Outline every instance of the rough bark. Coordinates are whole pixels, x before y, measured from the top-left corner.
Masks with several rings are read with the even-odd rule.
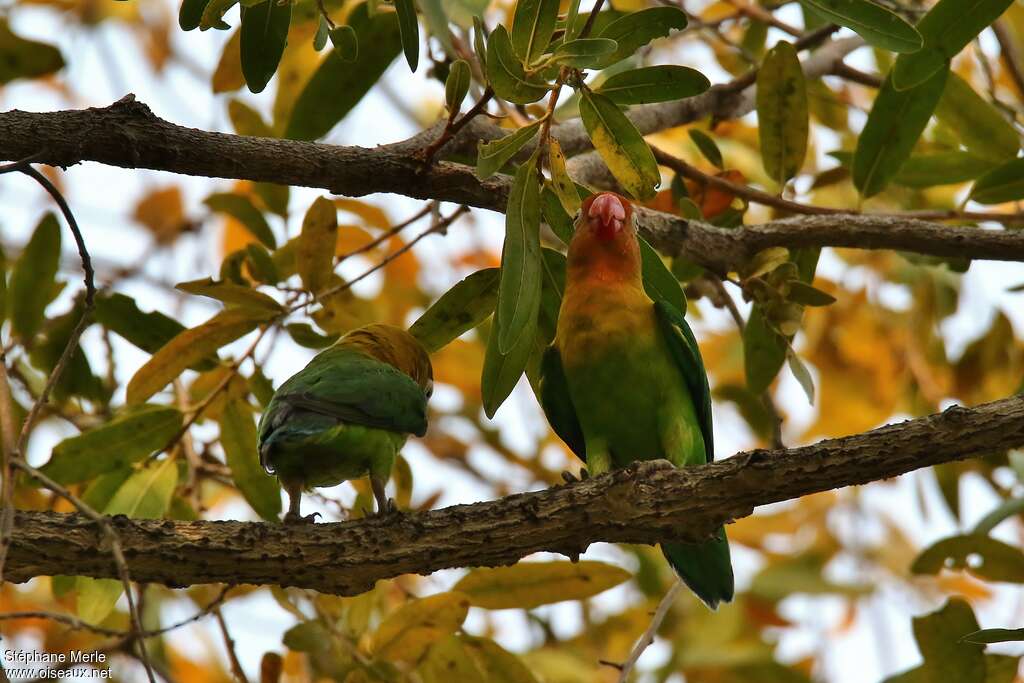
[[[13,111],[0,113],[0,159],[13,160],[32,156],[42,163],[65,167],[88,160],[126,168],[143,168],[197,176],[239,179],[323,188],[337,194],[355,196],[376,192],[394,193],[422,199],[438,199],[503,212],[511,179],[500,174],[481,182],[470,166],[440,161],[426,169],[407,152],[381,147],[373,149],[209,132],[175,125],[154,115],[146,105],[129,96],[107,107],[44,113]],[[950,226],[908,218],[862,214],[798,217],[729,230],[646,209],[638,210],[641,232],[666,255],[683,255],[719,273],[737,268],[758,251],[768,247],[837,246],[870,249],[901,249],[935,256],[1024,261],[1024,231],[986,230],[963,226]]]
[[[581,553],[594,541],[650,543],[673,540],[701,540],[724,522],[747,516],[758,506],[818,492],[892,477],[924,467],[1024,445],[1024,395],[969,408],[955,407],[938,414],[891,425],[861,434],[792,449],[751,451],[702,467],[676,470],[662,461],[645,463],[574,484],[469,505],[341,523],[300,526],[239,522],[114,520],[133,580],[179,586],[203,583],[278,584],[352,596],[369,589],[375,581],[407,573],[427,574],[443,568],[508,565],[534,552]],[[78,515],[43,512],[18,512],[6,570],[8,580],[19,582],[41,575],[72,574],[114,578],[117,571],[96,524]]]

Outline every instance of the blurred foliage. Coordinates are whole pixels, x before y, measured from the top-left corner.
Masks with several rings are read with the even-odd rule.
[[[480,0],[262,0],[185,0],[179,5],[103,0],[22,0],[0,10],[0,84],[30,85],[77,106],[79,57],[33,31],[32,16],[55,16],[77,40],[102,45],[109,26],[136,41],[117,45],[116,60],[142,60],[156,79],[173,64],[199,74],[237,135],[315,139],[327,135],[374,90],[421,126],[440,114],[448,133],[470,107],[489,98],[507,137],[480,145],[475,167],[480,179],[502,172],[515,176],[501,252],[476,218],[433,203],[408,217],[384,201],[325,197],[269,183],[209,181],[198,202],[185,186],[163,178],[123,211],[151,244],[145,260],[130,266],[99,264],[101,289],[84,338],[30,437],[55,444],[42,469],[102,513],[184,520],[230,516],[277,519],[281,492],[256,461],[254,420],[285,376],[273,371],[282,357],[306,359],[353,328],[376,320],[408,327],[429,347],[444,401],[435,400],[415,466],[400,458],[392,480],[400,508],[429,510],[448,493],[422,484],[424,466],[463,478],[481,499],[554,484],[574,460],[550,430],[488,420],[502,404],[536,427],[541,415],[519,378],[534,380],[539,354],[553,336],[572,215],[595,186],[574,183],[572,162],[548,133],[550,124],[578,116],[618,187],[652,208],[729,228],[786,216],[713,179],[760,187],[815,206],[887,211],[957,210],[967,203],[1010,206],[1024,198],[1020,137],[1024,114],[1018,47],[1024,43],[1024,5],[1003,0],[941,0],[931,8],[897,2],[803,0],[804,24],[788,35],[774,5],[707,1],[686,8],[625,0],[591,18],[577,0],[488,3]],[[866,631],[883,654],[895,647],[879,624],[895,609],[916,640],[921,662],[887,681],[1017,681],[1017,658],[985,651],[986,644],[1023,640],[1019,606],[1011,623],[980,623],[1024,577],[1020,535],[1024,495],[1024,451],[985,453],[892,483],[822,493],[760,510],[728,527],[741,569],[738,599],[713,614],[683,593],[657,632],[662,652],[635,677],[652,681],[783,683],[829,679],[833,643]],[[897,418],[1005,397],[1022,389],[1024,346],[1006,313],[960,296],[964,272],[985,265],[883,251],[768,249],[723,282],[682,257],[667,261],[644,244],[644,287],[695,318],[719,418],[732,444],[769,445],[780,417],[787,444],[860,432]],[[236,587],[226,599],[233,613],[253,594],[271,595],[287,628],[280,646],[262,655],[259,681],[586,683],[618,680],[613,663],[625,660],[673,578],[654,548],[620,546],[612,562],[531,560],[512,567],[468,570],[455,581],[405,575],[349,599],[278,587]],[[74,262],[58,258],[69,242],[56,215],[47,212],[3,244],[2,317],[17,420],[37,398],[83,309]],[[117,632],[130,628],[119,583],[66,576],[0,588],[3,610],[65,613]],[[687,98],[757,67],[757,120],[702,121],[642,137],[620,107]],[[807,80],[797,64],[796,37],[827,20],[857,31],[872,47],[881,90],[841,78]],[[161,634],[146,639],[155,666],[169,680],[199,682],[237,679],[225,658]],[[2,622],[6,638],[30,633],[42,650],[130,652],[130,641],[44,619]],[[146,629],[169,627],[168,613],[217,611],[216,587],[139,589]],[[372,494],[360,481],[312,496],[330,520],[362,517]],[[13,501],[21,509],[70,511],[70,505],[22,478]],[[223,31],[215,67],[204,71],[189,51],[209,31]],[[649,144],[685,159],[699,175],[669,177],[655,163]],[[963,350],[950,351],[948,331],[966,317],[988,321]],[[997,56],[977,35],[997,18],[1017,48]],[[381,86],[409,79],[408,68],[430,82],[420,102]],[[811,412],[780,375],[792,374],[814,404]],[[427,249],[420,241],[446,232],[452,245]],[[813,643],[782,649],[779,642],[810,633]],[[741,326],[724,315],[737,296]],[[546,605],[578,600],[568,627],[566,608]],[[835,608],[825,627],[817,607]]]

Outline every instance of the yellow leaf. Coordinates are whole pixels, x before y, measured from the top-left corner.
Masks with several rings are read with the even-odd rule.
[[[528,562],[506,567],[473,569],[456,584],[455,589],[468,595],[473,605],[490,609],[527,608],[569,600],[576,600],[590,597],[622,583],[630,578],[629,572],[617,566],[595,561],[583,561],[575,563],[564,561],[549,562]]]
[[[180,188],[176,186],[172,186],[155,190],[143,197],[136,206],[133,216],[134,220],[142,224],[151,232],[158,243],[167,244],[174,241],[188,226],[184,213],[183,201]]]
[[[188,367],[202,360],[222,346],[234,341],[253,330],[268,313],[260,312],[257,318],[253,309],[227,309],[199,326],[181,332],[160,349],[139,369],[128,383],[126,401],[129,406],[143,402],[162,389]]]
[[[391,222],[384,210],[377,206],[368,203],[353,199],[345,198],[335,198],[334,202],[337,208],[360,217],[367,226],[385,230],[391,228]]]
[[[461,641],[455,635],[450,635],[433,644],[424,660],[417,670],[424,683],[450,683],[454,681],[461,683],[484,683],[493,679],[485,679],[481,671]]]
[[[333,273],[333,260],[338,231],[337,212],[331,201],[323,197],[318,197],[310,207],[305,216],[296,248],[296,266],[305,288],[314,293],[320,292],[330,283]]]
[[[222,54],[212,78],[211,85],[214,93],[221,93],[237,90],[246,84],[241,69],[240,31],[236,30],[226,43]]]
[[[465,648],[474,659],[478,668],[484,675],[484,679],[489,683],[536,683],[537,679],[519,657],[509,652],[490,639],[468,636],[459,637]]]
[[[460,628],[467,615],[470,604],[469,597],[459,592],[448,592],[412,600],[390,615],[382,623],[372,638],[372,650],[376,658],[412,662],[417,661],[431,644]]]

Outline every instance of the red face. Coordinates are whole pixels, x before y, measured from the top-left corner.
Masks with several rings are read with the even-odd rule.
[[[581,214],[595,232],[598,238],[605,240],[612,240],[616,238],[627,224],[630,219],[631,209],[628,200],[615,193],[609,192],[603,192],[587,198],[582,205]]]

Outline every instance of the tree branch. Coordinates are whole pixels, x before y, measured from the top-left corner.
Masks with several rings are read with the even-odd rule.
[[[654,543],[664,541],[695,541],[708,537],[720,524],[751,514],[755,507],[826,490],[892,477],[924,467],[1024,445],[1024,395],[969,408],[954,407],[937,414],[799,448],[749,451],[702,467],[676,469],[661,461],[647,462],[574,484],[478,503],[413,514],[399,514],[340,523],[293,526],[259,523],[211,521],[132,520],[120,515],[112,519],[134,579],[175,586],[209,583],[298,586],[346,596],[365,592],[378,580],[409,573],[428,574],[443,568],[506,565],[538,551],[578,554],[595,542]],[[36,576],[74,573],[95,577],[117,577],[117,566],[103,548],[104,536],[97,523],[81,515],[19,511],[8,560],[7,579],[19,583]]]
[[[499,174],[481,182],[470,166],[438,160],[428,170],[413,156],[385,146],[373,149],[209,132],[175,125],[154,115],[146,105],[129,96],[107,107],[44,113],[13,111],[0,114],[0,159],[19,159],[33,154],[38,162],[64,167],[89,160],[125,168],[145,168],[183,174],[325,188],[334,193],[355,196],[376,192],[395,193],[416,198],[442,200],[503,212],[511,179]],[[666,255],[683,255],[719,273],[741,266],[754,254],[767,247],[835,246],[868,249],[898,249],[942,257],[1024,261],[1024,231],[999,231],[937,224],[901,217],[860,214],[799,217],[729,230],[642,208],[638,212],[642,234]]]

